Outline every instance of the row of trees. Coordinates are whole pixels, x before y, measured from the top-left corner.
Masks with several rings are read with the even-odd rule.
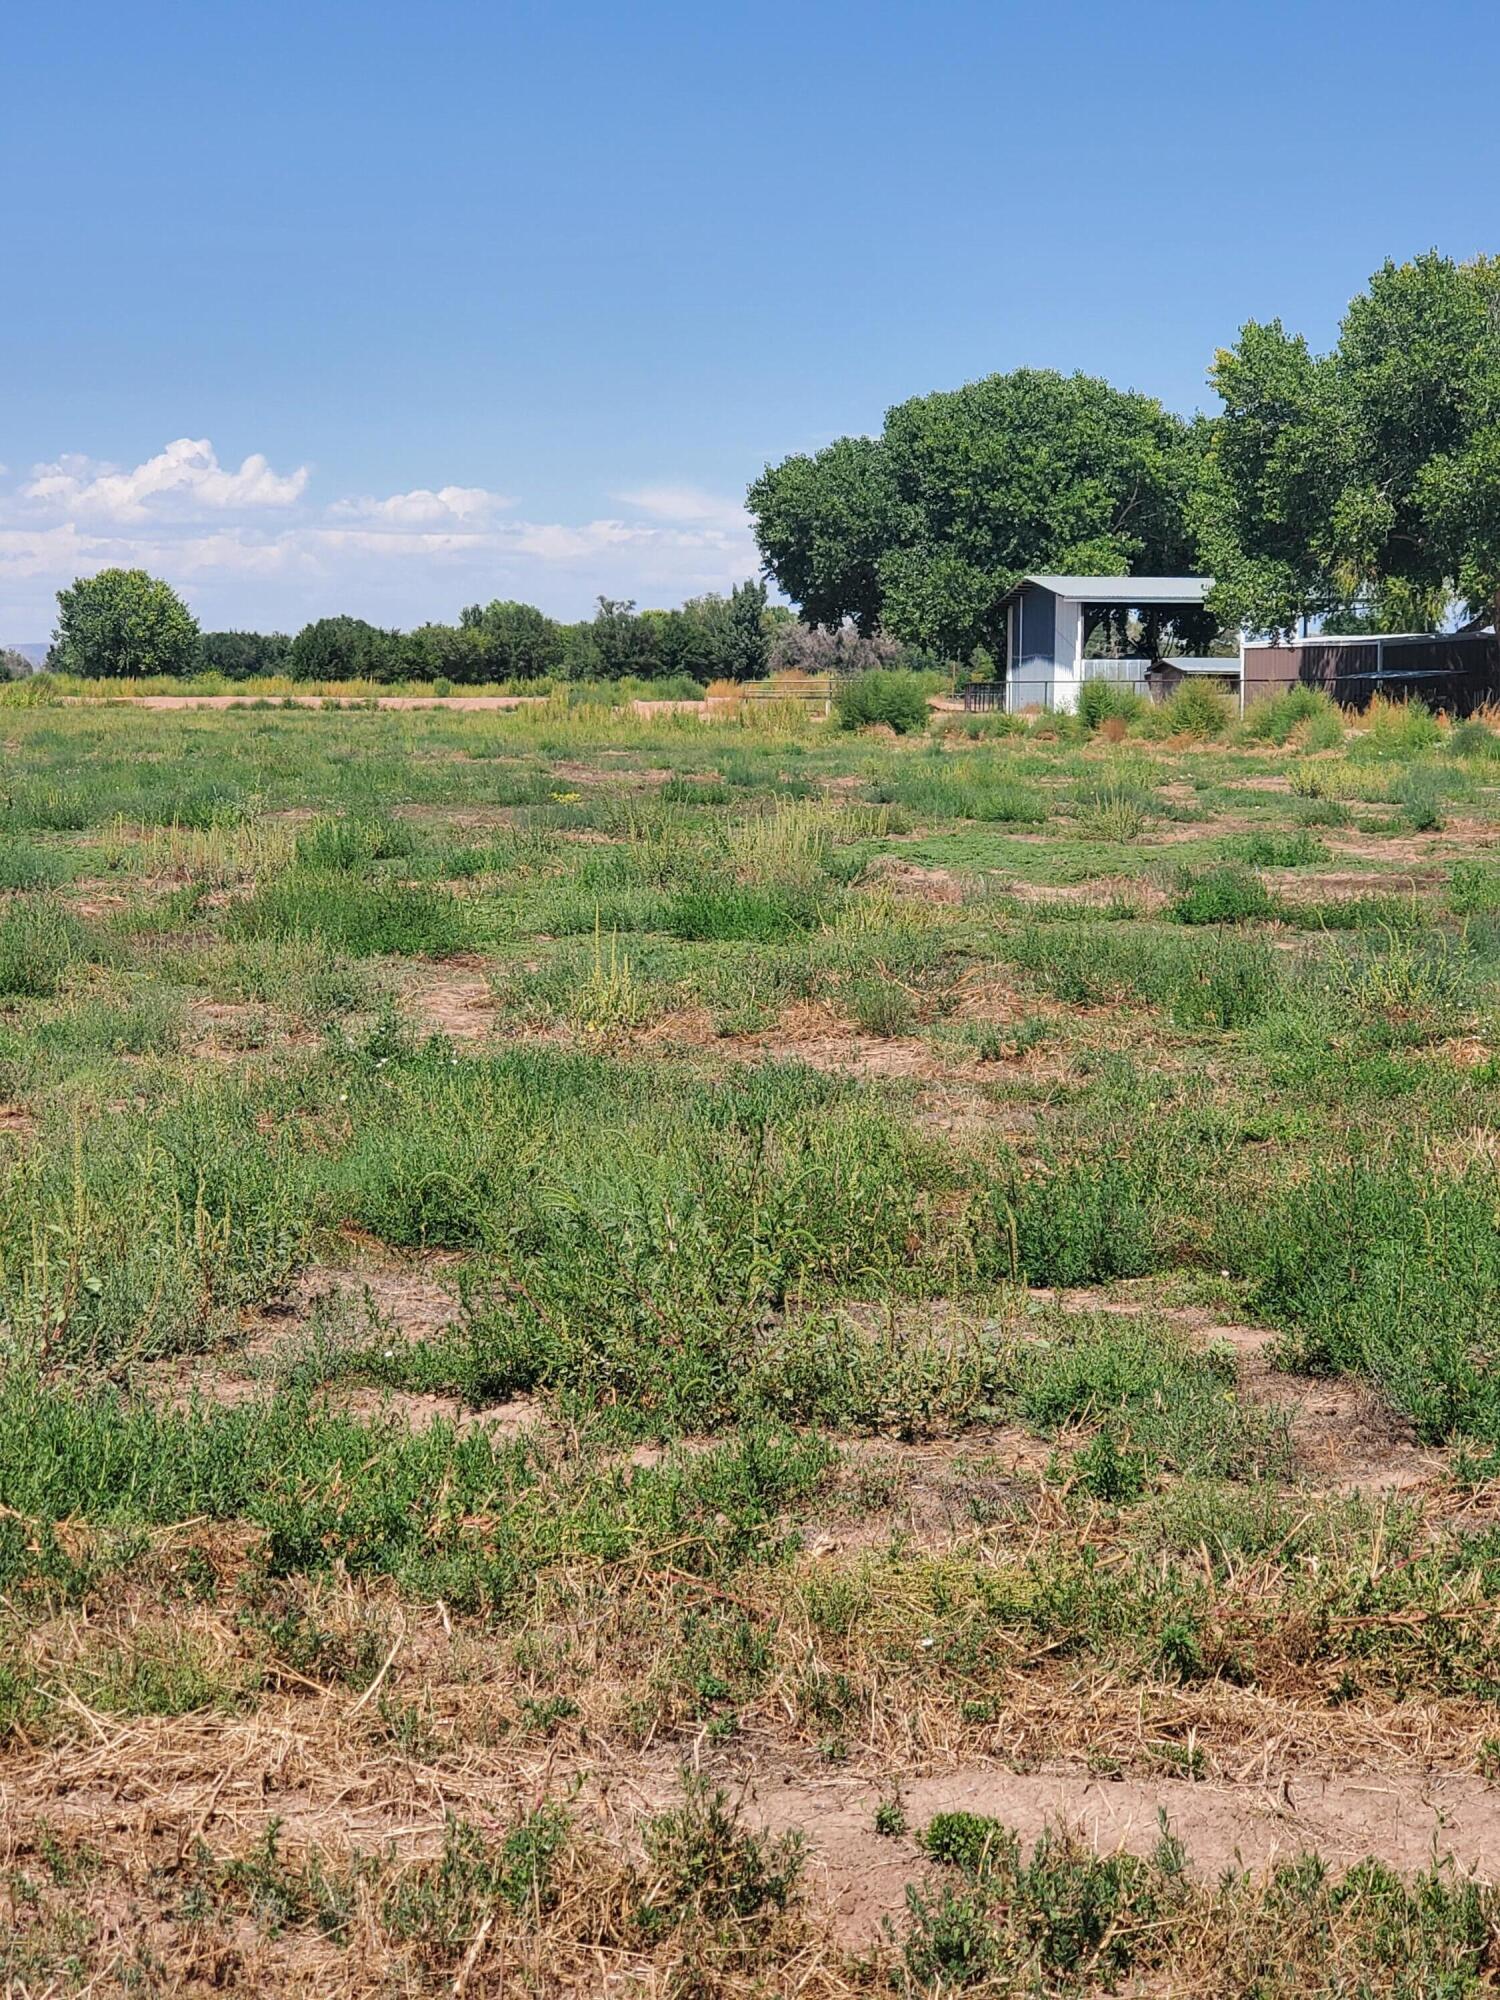
[[[1085,376],[1024,369],[892,407],[878,437],[850,437],[768,468],[748,492],[766,571],[815,623],[887,634],[953,659],[1003,647],[1001,598],[1023,574],[1212,573],[1217,583],[1211,606],[1225,624],[1281,633],[1312,617],[1336,626],[1433,629],[1459,600],[1476,616],[1493,616],[1500,587],[1500,259],[1458,263],[1433,253],[1402,265],[1387,263],[1349,308],[1333,351],[1319,356],[1278,322],[1248,324],[1210,371],[1222,411],[1185,422],[1152,399]]]
[[[445,679],[460,685],[505,680],[663,678],[686,676],[698,681],[755,679],[767,672],[778,615],[768,610],[765,584],[748,580],[726,596],[706,595],[669,610],[638,610],[632,601],[600,598],[593,619],[573,624],[556,621],[531,605],[505,600],[465,608],[457,625],[428,624],[407,632],[384,630],[350,617],[327,618],[308,625],[288,644],[282,670],[302,679],[367,678],[376,681]],[[214,646],[209,650],[224,657],[229,649]]]
[[[794,615],[784,607],[768,607],[765,583],[747,580],[726,596],[704,595],[670,610],[638,610],[632,602],[601,598],[592,620],[562,623],[527,604],[503,600],[466,608],[456,625],[431,623],[403,633],[347,615],[314,620],[294,636],[244,631],[202,632],[176,591],[143,571],[114,569],[81,580],[59,593],[59,620],[48,664],[87,677],[182,675],[208,670],[236,679],[278,674],[304,680],[365,679],[380,682],[444,679],[459,685],[501,680],[663,678],[686,676],[700,682],[756,679],[800,647]]]

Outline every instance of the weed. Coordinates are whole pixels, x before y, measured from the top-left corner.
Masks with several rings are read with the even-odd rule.
[[[1276,900],[1256,875],[1241,867],[1226,865],[1202,871],[1180,869],[1170,914],[1180,924],[1240,924],[1267,919],[1276,912]]]
[[[1138,839],[1146,822],[1148,803],[1143,793],[1125,787],[1102,787],[1095,790],[1079,808],[1075,818],[1079,829],[1087,838],[1127,844]]]
[[[86,932],[76,920],[50,902],[23,898],[15,900],[0,916],[0,995],[47,996],[54,993],[68,968],[89,953]]]
[[[1231,699],[1225,690],[1204,679],[1184,678],[1162,706],[1161,714],[1170,733],[1200,739],[1222,736],[1228,729],[1233,711]]]
[[[1264,832],[1237,837],[1225,842],[1225,850],[1230,859],[1253,868],[1297,868],[1327,864],[1330,858],[1327,846],[1314,837],[1304,826],[1287,833]]]

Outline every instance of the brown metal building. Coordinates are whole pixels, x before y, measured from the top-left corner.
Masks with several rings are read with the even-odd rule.
[[[1283,644],[1247,645],[1243,652],[1244,705],[1299,684],[1322,688],[1338,705],[1361,710],[1376,693],[1393,700],[1416,699],[1460,717],[1500,698],[1500,642],[1492,632],[1452,634],[1318,635]]]

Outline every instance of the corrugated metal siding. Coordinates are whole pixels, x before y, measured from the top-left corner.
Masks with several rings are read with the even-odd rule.
[[[1243,678],[1244,700],[1247,707],[1256,699],[1285,691],[1300,680],[1299,649],[1292,646],[1265,645],[1245,648],[1243,656]]]
[[[1024,587],[1016,603],[1018,634],[1016,656],[1009,671],[1010,707],[1015,710],[1036,706],[1049,707],[1054,699],[1056,627],[1056,600],[1050,591],[1035,586]]]
[[[1021,641],[1020,652],[1022,663],[1045,660],[1049,666],[1053,663],[1056,634],[1056,600],[1051,591],[1034,588],[1025,589],[1020,600],[1021,622]]]
[[[1247,705],[1257,697],[1279,692],[1299,682],[1321,688],[1340,706],[1362,709],[1376,692],[1392,700],[1416,699],[1460,717],[1500,698],[1500,642],[1491,634],[1330,638],[1289,646],[1258,646],[1245,648],[1245,697]]]

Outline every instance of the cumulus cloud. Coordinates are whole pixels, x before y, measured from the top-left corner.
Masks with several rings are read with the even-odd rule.
[[[498,512],[515,505],[508,496],[483,488],[449,485],[436,490],[421,488],[383,498],[365,497],[339,501],[330,510],[330,514],[413,527],[440,526],[482,527]]]
[[[146,521],[156,514],[288,508],[300,501],[311,473],[305,465],[286,475],[276,473],[262,453],[249,454],[237,469],[221,465],[210,441],[181,438],[166,445],[160,453],[129,470],[73,453],[34,468],[29,482],[21,488],[23,497],[47,509],[120,522]]]

